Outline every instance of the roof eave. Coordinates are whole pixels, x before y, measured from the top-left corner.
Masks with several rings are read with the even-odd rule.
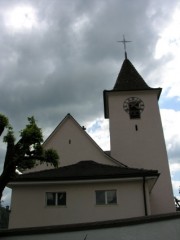
[[[16,185],[42,185],[49,184],[47,185],[57,184],[72,184],[83,183],[102,182],[108,182],[127,181],[132,181],[139,180],[144,178],[153,180],[154,178],[155,182],[156,182],[160,174],[156,172],[157,173],[152,173],[136,174],[132,174],[121,176],[113,176],[93,177],[89,178],[91,177],[84,178],[76,177],[60,179],[55,178],[47,179],[23,179],[15,180],[11,182],[9,182],[8,187],[10,187],[10,188]]]

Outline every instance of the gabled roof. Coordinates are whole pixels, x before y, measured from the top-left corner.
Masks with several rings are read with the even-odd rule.
[[[59,130],[63,125],[64,124],[65,124],[68,119],[71,119],[77,127],[82,134],[86,136],[86,138],[88,138],[91,142],[99,151],[100,152],[112,162],[118,165],[119,166],[123,166],[123,167],[125,166],[126,168],[126,165],[117,160],[110,156],[110,151],[109,154],[105,151],[104,152],[101,148],[91,137],[84,129],[75,119],[69,112],[65,117],[58,125],[54,130],[44,142],[43,144],[45,148],[46,145],[53,137]]]
[[[38,182],[55,181],[86,180],[110,179],[128,178],[151,177],[155,177],[156,179],[159,175],[159,174],[157,170],[149,170],[132,168],[115,166],[101,164],[93,161],[81,161],[75,164],[55,169],[29,173],[25,174],[19,175],[15,178],[11,180],[10,185],[14,182]]]

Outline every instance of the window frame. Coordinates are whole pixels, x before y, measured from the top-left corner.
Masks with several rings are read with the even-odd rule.
[[[115,189],[112,189],[108,190],[95,190],[95,201],[97,206],[106,205],[117,205],[117,190]],[[103,203],[98,202],[97,195],[97,193],[101,193],[100,192],[104,193],[104,199]],[[109,192],[114,192],[115,194],[115,201],[111,203],[108,199],[109,198],[108,193],[111,193]]]
[[[67,204],[67,193],[64,191],[60,191],[62,192],[46,192],[45,195],[45,201],[46,207],[65,207]],[[53,194],[54,196],[52,202],[53,200],[54,204],[49,204],[48,201],[48,194]],[[59,195],[61,194],[65,195],[63,196],[64,200],[63,198],[62,203],[60,203],[59,199]]]

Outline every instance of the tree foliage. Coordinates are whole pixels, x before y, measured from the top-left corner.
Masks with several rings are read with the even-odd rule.
[[[2,196],[2,192],[10,180],[12,178],[16,176],[16,169],[20,171],[24,171],[24,170],[33,168],[35,165],[45,163],[53,165],[54,167],[58,167],[58,161],[59,157],[56,151],[52,149],[44,150],[42,146],[43,139],[42,132],[41,128],[38,127],[35,120],[33,116],[28,118],[28,123],[24,129],[20,131],[20,139],[16,142],[14,135],[13,129],[10,125],[7,117],[1,114],[0,115],[0,137],[5,129],[7,129],[7,132],[3,139],[7,146],[4,164],[3,171],[0,177],[0,201]]]
[[[5,116],[1,114],[0,115],[0,137],[1,135],[4,130],[4,128],[8,126],[9,124],[8,118]]]

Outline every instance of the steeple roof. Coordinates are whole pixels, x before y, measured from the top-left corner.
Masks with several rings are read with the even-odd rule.
[[[158,100],[159,99],[162,89],[160,88],[152,88],[147,85],[147,84],[141,76],[137,71],[133,65],[129,60],[130,59],[125,58],[119,73],[113,89],[111,90],[104,90],[103,94],[104,96],[104,108],[105,118],[108,118],[109,116],[109,109],[108,98],[109,94],[110,94],[114,92],[133,91],[156,91],[157,95]]]
[[[123,63],[120,71],[115,84],[113,90],[118,91],[118,90],[122,91],[123,90],[127,91],[132,90],[149,90],[154,88],[149,87],[144,80],[140,75],[132,64],[128,59],[125,59]]]

